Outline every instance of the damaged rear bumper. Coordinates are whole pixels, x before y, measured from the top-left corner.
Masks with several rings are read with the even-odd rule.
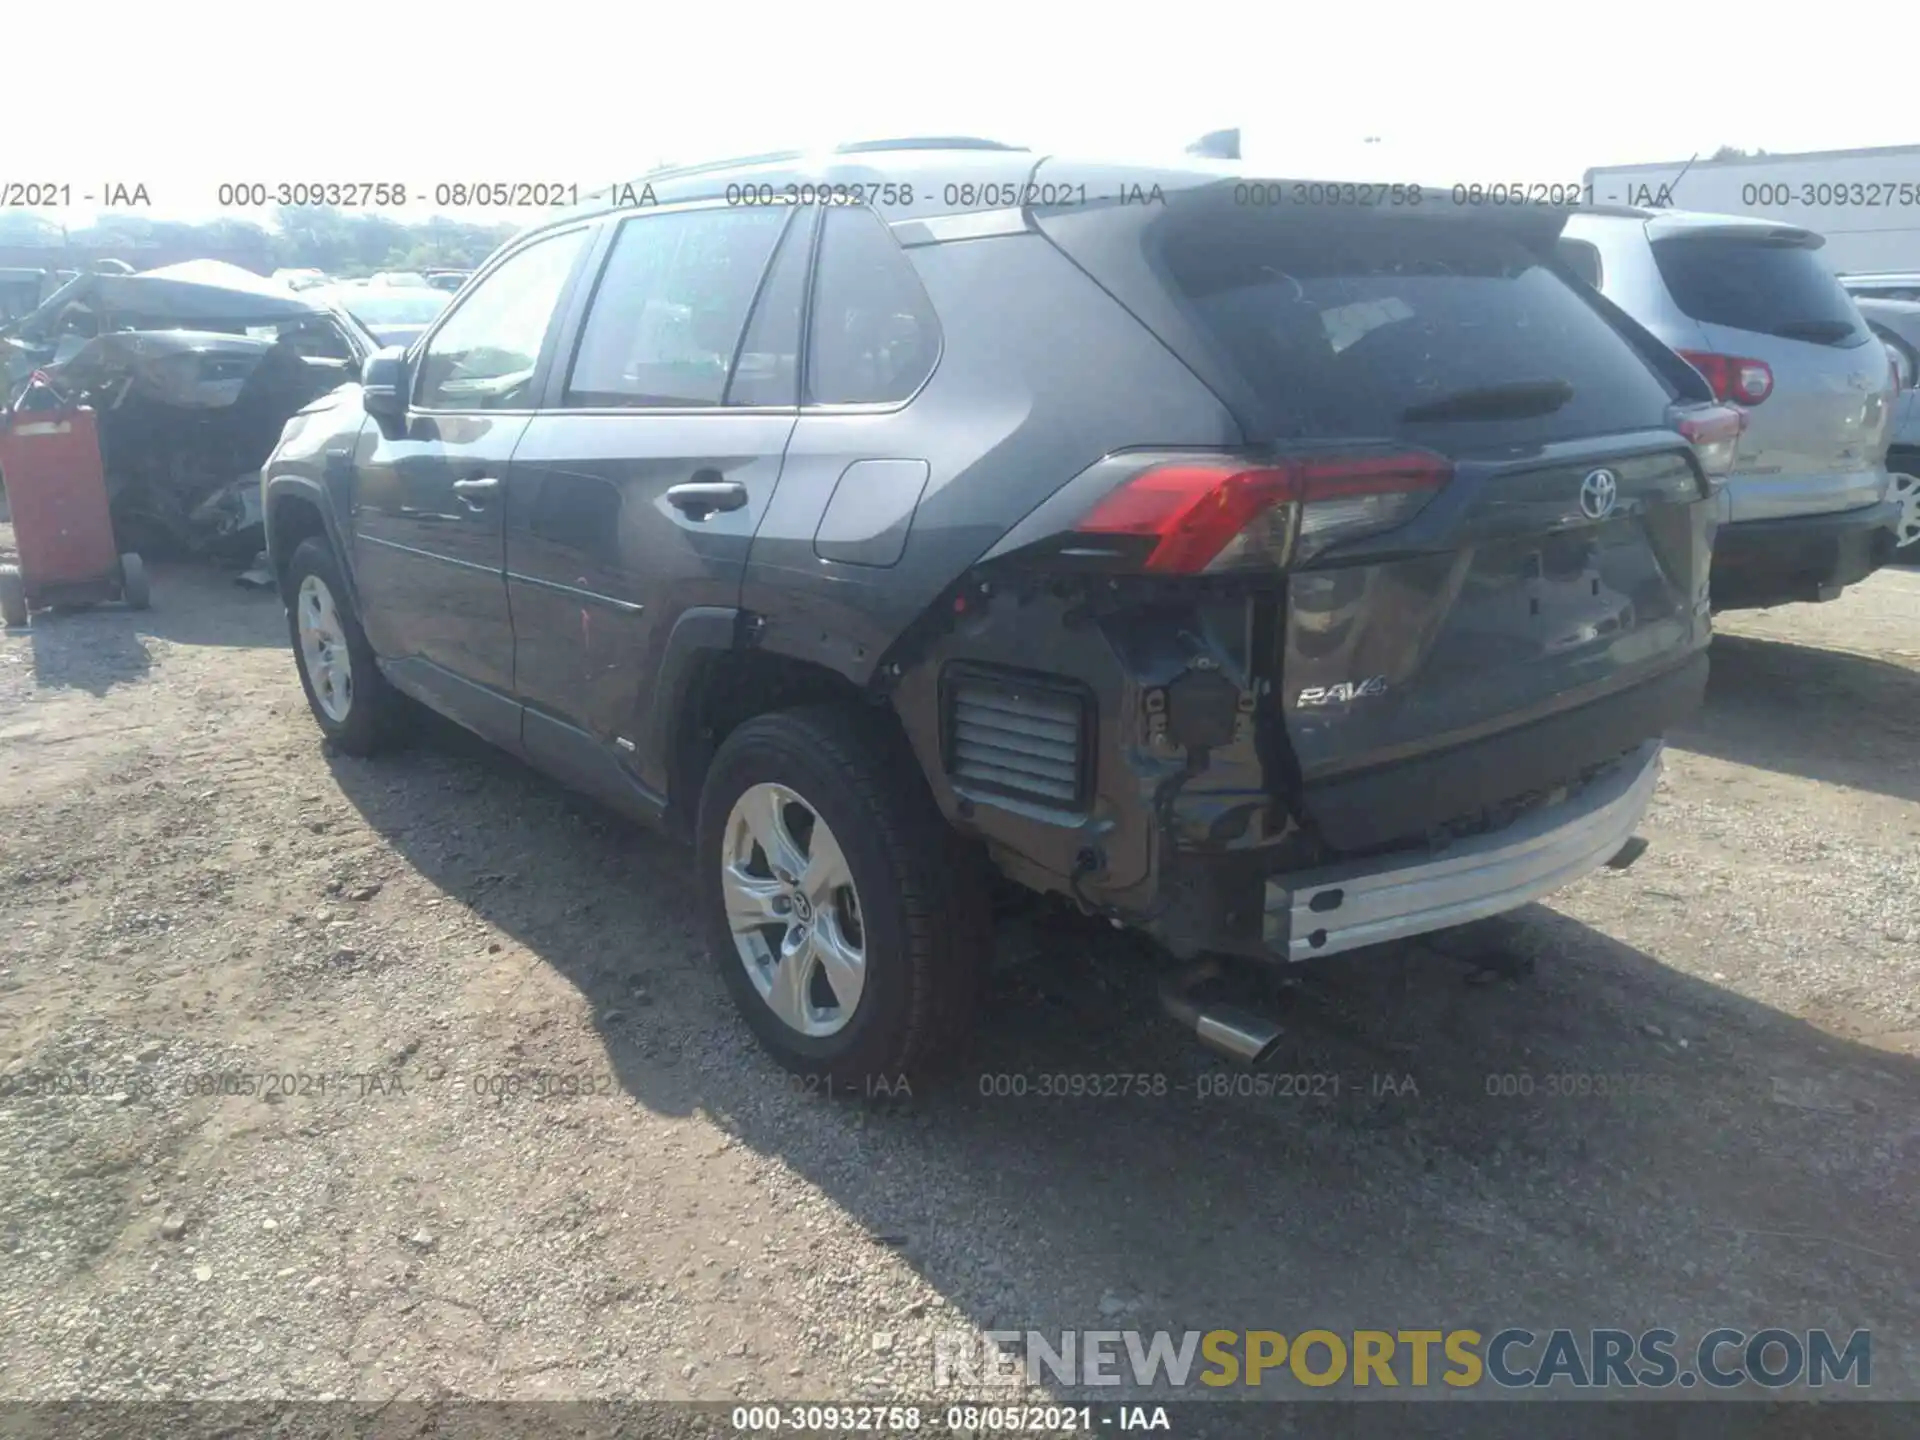
[[[1274,878],[1267,881],[1263,938],[1270,956],[1296,962],[1452,927],[1514,909],[1574,881],[1607,863],[1631,841],[1651,802],[1661,771],[1662,742],[1648,741],[1611,771],[1564,801],[1530,813],[1495,832],[1453,842],[1440,851],[1373,859]]]

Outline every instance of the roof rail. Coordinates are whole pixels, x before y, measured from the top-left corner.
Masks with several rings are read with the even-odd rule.
[[[788,150],[745,156],[733,157],[689,164],[663,166],[647,172],[641,178],[648,181],[658,179],[700,174],[714,171],[794,161],[803,157],[806,152],[795,150]]]
[[[1030,147],[1010,144],[983,138],[982,137],[911,137],[850,142],[835,146],[833,154],[849,154],[893,150],[973,150],[1015,152],[1026,152]]]
[[[983,138],[967,137],[907,137],[903,138],[851,142],[836,146],[826,153],[843,155],[896,150],[969,150],[1026,153],[1029,148]],[[637,185],[750,167],[797,162],[822,152],[818,150],[785,150],[685,164],[666,165],[648,171],[629,183]]]

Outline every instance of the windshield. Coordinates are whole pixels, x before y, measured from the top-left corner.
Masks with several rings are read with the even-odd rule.
[[[384,291],[355,290],[341,302],[357,320],[368,326],[426,324],[436,318],[451,297],[446,292],[428,289]]]

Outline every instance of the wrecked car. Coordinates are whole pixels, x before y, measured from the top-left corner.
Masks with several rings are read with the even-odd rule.
[[[48,275],[43,268],[0,268],[0,322],[11,320],[29,313],[39,306],[44,296]]]
[[[102,456],[119,550],[248,559],[261,549],[258,473],[288,418],[310,401],[351,379],[376,345],[361,327],[338,308],[302,298],[245,271],[215,262],[192,263],[126,275],[81,275],[1,332],[11,405],[24,410],[86,403],[98,413]]]
[[[353,286],[323,287],[306,292],[310,297],[348,312],[382,347],[410,345],[436,319],[452,297],[446,290],[424,287],[382,286]]]

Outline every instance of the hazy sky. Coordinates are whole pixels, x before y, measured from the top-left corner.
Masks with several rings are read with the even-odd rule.
[[[97,10],[98,29],[56,66],[11,54],[0,140],[0,180],[68,181],[78,195],[111,181],[146,183],[157,215],[210,217],[221,181],[400,181],[417,190],[456,180],[569,181],[595,187],[654,165],[860,137],[962,132],[1095,157],[1170,151],[1209,129],[1241,125],[1249,163],[1278,174],[1450,183],[1460,179],[1576,181],[1588,165],[1685,158],[1727,144],[1780,151],[1888,145],[1920,140],[1891,84],[1868,68],[1858,24],[1753,24],[1675,4],[1618,3],[1572,11],[1538,5],[1334,4],[1320,6],[959,4],[593,5],[567,0],[508,6],[334,0],[318,7],[181,3]]]

